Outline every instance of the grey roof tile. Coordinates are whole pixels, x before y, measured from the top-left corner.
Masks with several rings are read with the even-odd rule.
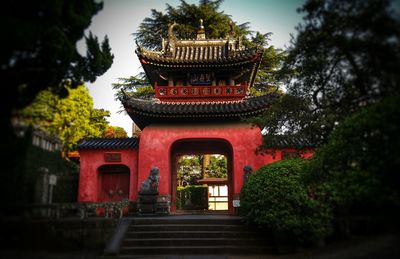
[[[296,134],[292,134],[294,135],[264,135],[263,138],[263,148],[267,149],[272,148],[299,148],[297,149],[306,148],[312,148],[317,146],[317,144],[315,143],[310,139],[302,135]]]
[[[131,138],[92,138],[85,140],[79,144],[77,148],[80,150],[85,149],[137,149],[139,144],[139,138],[133,137]]]

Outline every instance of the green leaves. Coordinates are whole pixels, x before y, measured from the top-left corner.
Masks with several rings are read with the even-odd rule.
[[[205,169],[205,173],[208,177],[213,178],[226,178],[228,177],[227,172],[227,160],[225,156],[211,155],[210,158],[210,163]]]
[[[324,125],[328,133],[334,128],[334,124],[341,121],[354,112],[361,109],[366,105],[393,94],[399,94],[398,82],[400,81],[399,73],[400,67],[400,24],[395,13],[390,10],[390,1],[373,0],[369,1],[325,0],[321,1],[307,1],[300,10],[305,14],[304,21],[297,29],[299,34],[293,41],[294,45],[288,50],[288,57],[283,70],[294,71],[287,83],[288,93],[311,101],[314,109],[322,116],[316,121],[309,121],[310,125],[314,123]]]
[[[313,198],[309,192],[305,179],[307,161],[297,159],[280,161],[263,167],[253,174],[248,181],[243,187],[240,197],[241,201],[241,212],[247,221],[253,222],[276,231],[289,234],[296,238],[300,243],[313,243],[326,236],[331,233],[332,229],[331,224],[332,217],[330,208],[325,204]]]
[[[57,136],[62,140],[64,151],[69,151],[74,149],[78,142],[84,138],[95,137],[101,137],[105,131],[108,125],[106,118],[110,115],[110,112],[102,109],[97,109],[93,108],[93,101],[86,87],[80,84],[75,90],[68,86],[64,86],[68,92],[68,97],[62,99],[47,90],[40,93],[32,104],[21,112],[27,123],[39,126],[45,130]]]
[[[117,100],[123,98],[125,94],[144,99],[149,99],[154,98],[155,94],[153,87],[151,85],[147,79],[144,73],[141,73],[141,74],[127,78],[118,78],[119,82],[117,83],[113,83],[112,85],[113,89],[117,90],[117,92],[115,96]]]
[[[97,76],[102,75],[111,66],[113,59],[107,37],[100,44],[96,37],[90,34],[86,39],[88,50],[86,56],[80,55],[77,49],[77,44],[84,36],[84,32],[90,24],[92,17],[102,8],[102,4],[91,0],[73,1],[57,0],[51,1],[43,0],[32,2],[24,2],[22,9],[20,3],[10,0],[6,0],[3,4],[1,19],[1,35],[8,35],[2,46],[0,55],[2,80],[7,81],[7,91],[4,92],[6,101],[3,109],[5,116],[0,117],[7,126],[13,109],[20,109],[28,106],[39,92],[50,88],[55,93],[61,93],[65,82],[71,82],[71,87],[75,87],[85,80],[93,82]]]
[[[398,170],[400,166],[399,152],[400,144],[398,121],[400,121],[400,113],[398,108],[399,96],[393,96],[354,114],[345,120],[333,131],[325,145],[318,149],[309,169],[316,185],[320,185],[320,191],[324,193],[346,213],[350,213],[356,210],[363,213],[370,214],[400,206],[399,179]]]
[[[114,56],[111,53],[111,49],[109,43],[108,37],[106,36],[100,47],[97,36],[93,36],[91,32],[90,32],[88,37],[85,37],[87,47],[87,51],[86,58],[80,58],[76,72],[81,75],[85,81],[94,82],[97,77],[105,73],[112,65]]]
[[[134,33],[136,40],[143,46],[152,49],[161,49],[161,37],[167,38],[168,25],[176,21],[177,25],[174,28],[174,32],[177,38],[182,39],[196,38],[196,33],[199,28],[201,18],[203,20],[205,31],[207,38],[224,38],[228,36],[230,32],[230,24],[232,21],[231,16],[218,10],[222,2],[221,0],[211,1],[200,1],[199,5],[193,4],[189,4],[182,0],[180,5],[175,8],[167,3],[165,13],[152,9],[151,12],[151,17],[146,17],[140,25],[137,33]],[[269,34],[263,35],[259,33],[252,38],[252,33],[249,28],[249,23],[242,23],[244,24],[234,25],[234,32],[236,36],[243,36],[245,45],[249,45],[254,40],[253,46],[257,44],[263,46],[268,40]]]

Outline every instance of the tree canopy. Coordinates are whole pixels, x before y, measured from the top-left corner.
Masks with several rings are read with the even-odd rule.
[[[288,94],[301,98],[308,106],[310,116],[306,118],[300,116],[296,119],[303,122],[301,129],[314,128],[314,135],[327,136],[332,129],[346,117],[358,110],[370,104],[381,100],[387,96],[399,94],[400,68],[400,22],[391,8],[390,1],[382,0],[375,0],[367,1],[325,0],[321,1],[309,0],[298,11],[305,13],[304,22],[297,27],[298,35],[292,40],[293,45],[288,51],[288,56],[283,69],[289,77],[287,79],[287,90]],[[280,120],[286,120],[282,116]]]
[[[108,138],[124,138],[128,137],[127,133],[124,129],[124,128],[117,126],[108,126],[108,127],[105,132],[104,131],[103,137]]]
[[[227,170],[228,172],[227,163],[227,159],[225,156],[216,154],[204,154],[202,155],[185,155],[179,158],[177,165],[177,182],[178,186],[184,186],[188,184],[193,185],[197,184],[197,180],[205,178],[227,178]],[[208,160],[205,163],[204,159]]]
[[[0,52],[0,59],[1,65],[0,74],[3,84],[0,121],[6,136],[1,153],[4,160],[4,171],[9,171],[12,175],[17,169],[21,153],[25,151],[24,139],[20,139],[15,136],[14,130],[11,122],[12,114],[30,104],[40,91],[48,89],[60,96],[64,97],[69,93],[64,87],[65,83],[69,83],[71,88],[75,88],[84,81],[93,81],[108,70],[112,64],[113,58],[107,36],[100,43],[98,38],[90,33],[85,34],[85,30],[89,27],[92,17],[102,9],[102,3],[94,0],[50,0],[22,1],[4,0],[0,12],[0,33],[4,38]],[[86,40],[87,50],[86,55],[79,54],[76,44],[82,39]]]
[[[146,17],[140,25],[138,31],[134,35],[137,41],[143,46],[150,48],[161,48],[161,37],[167,38],[168,26],[174,22],[178,24],[173,28],[177,38],[187,39],[196,37],[196,33],[199,27],[199,22],[201,18],[205,25],[205,32],[208,38],[224,38],[229,34],[230,28],[231,17],[222,11],[218,11],[223,0],[217,0],[213,1],[205,0],[199,1],[199,5],[193,4],[189,4],[182,0],[181,0],[180,5],[176,7],[166,4],[166,8],[165,13],[152,9],[151,12],[151,17]],[[235,34],[241,36],[247,36],[250,34],[249,23],[239,24],[234,26]]]
[[[43,91],[38,94],[33,103],[22,111],[22,115],[24,119],[28,124],[37,125],[48,132],[57,136],[62,140],[64,152],[73,150],[81,139],[92,137],[101,137],[105,134],[106,130],[109,126],[106,119],[110,114],[110,112],[102,109],[95,109],[93,106],[93,101],[86,86],[80,85],[75,89],[65,85],[65,87],[69,94],[67,98],[61,98],[48,90]]]
[[[67,80],[71,82],[71,87],[75,87],[82,81],[88,81],[92,82],[99,76],[106,72],[113,62],[113,58],[107,36],[100,44],[97,37],[91,34],[85,36],[84,32],[90,24],[92,17],[100,11],[103,5],[93,0],[72,1],[58,0],[23,1],[23,3],[18,1],[6,0],[2,5],[0,18],[1,24],[1,33],[5,38],[0,51],[1,69],[1,79],[8,84],[3,90],[2,117],[3,125],[10,125],[9,121],[12,111],[27,106],[41,90],[50,89],[54,92],[65,96],[67,93],[62,83]],[[84,57],[77,51],[77,42],[85,38],[88,51]]]
[[[186,39],[196,37],[196,33],[199,27],[201,18],[204,23],[205,33],[207,38],[224,38],[228,36],[230,32],[230,25],[233,21],[234,32],[237,37],[241,37],[245,46],[250,47],[263,47],[265,48],[261,65],[256,81],[257,82],[251,90],[251,95],[259,95],[266,91],[277,91],[280,80],[278,72],[285,57],[285,52],[272,46],[268,46],[272,33],[264,33],[250,31],[250,23],[235,24],[231,16],[219,10],[223,0],[201,0],[198,5],[194,4],[189,4],[183,0],[181,0],[179,5],[176,7],[166,4],[165,12],[152,9],[150,17],[146,17],[140,25],[138,31],[133,34],[139,45],[152,49],[161,49],[162,43],[161,37],[167,39],[168,25],[175,23],[174,32],[177,38]],[[129,78],[121,78],[119,83],[113,84],[114,89],[118,90],[116,97],[121,97],[122,91],[130,92],[139,97],[148,98],[155,95],[150,88],[138,90],[144,86],[150,86],[144,74],[140,74]]]

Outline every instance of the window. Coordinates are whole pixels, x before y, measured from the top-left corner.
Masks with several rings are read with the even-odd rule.
[[[211,210],[228,210],[228,186],[226,185],[211,185],[209,186],[208,187],[209,191],[208,204],[208,209]]]

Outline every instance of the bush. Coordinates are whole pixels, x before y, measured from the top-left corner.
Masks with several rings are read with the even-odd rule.
[[[296,159],[280,161],[263,167],[254,173],[244,185],[240,195],[241,203],[241,212],[246,221],[257,224],[279,233],[286,233],[302,244],[312,244],[327,236],[331,231],[331,215],[329,207],[310,196],[303,176],[306,166],[307,161]]]
[[[177,192],[176,203],[177,209],[197,210],[201,210],[209,208],[208,207],[208,187],[206,186],[198,186],[194,185],[190,186],[191,185],[184,187],[179,187],[177,188]]]
[[[310,177],[319,193],[323,193],[332,202],[336,209],[336,213],[341,216],[358,215],[372,215],[392,213],[399,210],[400,202],[400,176],[399,172],[400,164],[400,137],[398,124],[400,120],[399,97],[393,96],[366,108],[354,114],[342,122],[332,133],[329,137],[327,144],[318,149],[311,163],[311,173]]]

